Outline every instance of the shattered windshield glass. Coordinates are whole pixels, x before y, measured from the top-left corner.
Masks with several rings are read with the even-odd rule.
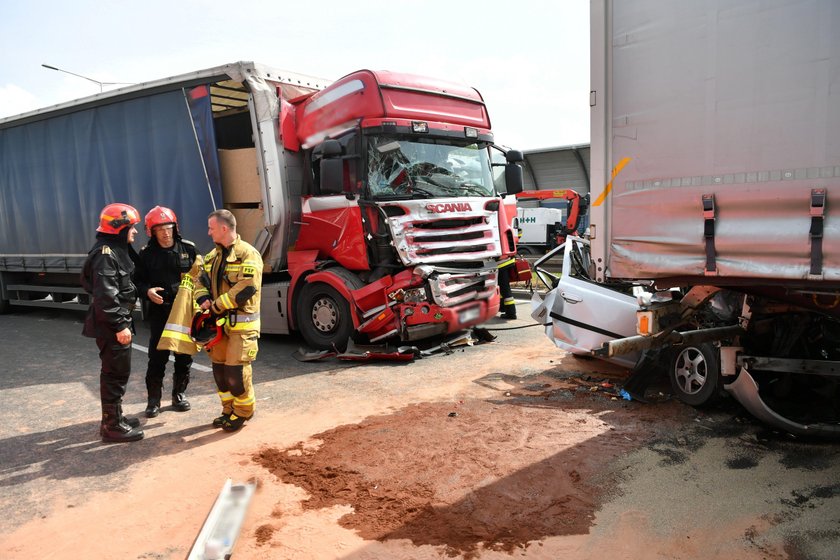
[[[389,136],[373,136],[368,138],[368,182],[372,198],[418,198],[487,197],[495,195],[488,152],[486,146],[478,143],[456,144],[449,140],[440,140],[417,142]]]

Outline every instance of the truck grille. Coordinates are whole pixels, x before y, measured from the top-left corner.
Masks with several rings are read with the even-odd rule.
[[[404,265],[431,264],[463,261],[488,261],[498,258],[501,253],[501,247],[497,211],[485,209],[486,199],[460,199],[469,201],[461,204],[469,210],[438,213],[429,211],[428,207],[445,206],[441,204],[431,203],[427,200],[415,201],[402,201],[398,203],[404,212],[398,215],[389,214],[388,221],[390,226],[395,247]]]

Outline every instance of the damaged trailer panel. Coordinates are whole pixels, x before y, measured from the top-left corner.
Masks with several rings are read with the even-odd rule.
[[[781,1],[768,4],[727,0],[701,2],[641,0],[593,0],[591,14],[591,90],[592,253],[597,281],[653,279],[679,285],[703,283],[711,285],[764,284],[821,288],[840,285],[840,222],[831,218],[832,199],[840,195],[840,46],[836,31],[840,23],[840,6],[829,0]]]
[[[667,370],[676,395],[689,404],[700,405],[713,399],[723,385],[760,419],[795,433],[833,434],[840,423],[840,382],[827,372],[840,363],[840,223],[832,218],[832,200],[840,191],[840,88],[834,87],[840,66],[840,43],[836,39],[840,7],[830,0],[778,1],[769,4],[738,0],[657,2],[653,0],[591,0],[591,169],[593,201],[590,210],[591,257],[583,279],[637,296],[635,329],[591,351],[613,359],[622,352],[643,350],[644,366]],[[603,302],[619,316],[626,308]]]

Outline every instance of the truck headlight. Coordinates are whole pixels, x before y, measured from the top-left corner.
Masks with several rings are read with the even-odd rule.
[[[427,301],[427,296],[425,288],[415,288],[405,289],[404,292],[403,301],[406,303],[418,303]]]

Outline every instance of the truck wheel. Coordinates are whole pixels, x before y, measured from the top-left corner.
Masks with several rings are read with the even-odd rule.
[[[518,253],[521,255],[536,255],[537,251],[533,248],[532,247],[522,246],[523,247],[518,247]]]
[[[353,331],[353,325],[349,303],[332,287],[325,283],[316,282],[304,284],[297,302],[296,315],[299,329],[304,339],[312,348],[320,350],[330,350],[334,348],[343,352]]]
[[[720,375],[719,352],[713,345],[708,343],[676,348],[670,363],[669,376],[672,388],[676,396],[683,402],[692,406],[700,406],[713,402],[718,396],[718,390]]]

